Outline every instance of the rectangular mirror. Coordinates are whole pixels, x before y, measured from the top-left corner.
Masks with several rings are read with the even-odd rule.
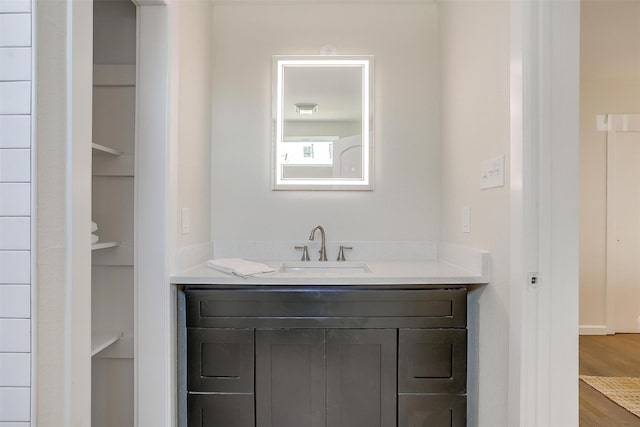
[[[272,169],[273,169],[273,190],[373,190],[372,124],[373,112],[372,75],[373,61],[371,56],[321,56],[274,56],[273,107],[274,135]]]

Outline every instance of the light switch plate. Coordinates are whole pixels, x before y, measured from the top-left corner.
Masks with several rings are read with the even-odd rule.
[[[503,155],[492,159],[483,161],[481,166],[480,189],[486,189],[505,186],[505,157]]]

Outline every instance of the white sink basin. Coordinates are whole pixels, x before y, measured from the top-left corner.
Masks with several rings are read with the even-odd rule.
[[[348,262],[328,261],[324,262],[316,261],[301,261],[297,262],[287,262],[282,265],[278,272],[281,273],[290,273],[303,274],[307,273],[338,274],[363,273],[370,273],[371,271],[365,263],[359,262]]]

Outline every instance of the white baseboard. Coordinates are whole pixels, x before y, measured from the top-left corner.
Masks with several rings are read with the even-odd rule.
[[[604,325],[579,325],[579,335],[606,335],[608,334],[608,330],[606,326]]]

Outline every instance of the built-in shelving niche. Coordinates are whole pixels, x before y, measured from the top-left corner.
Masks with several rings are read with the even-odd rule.
[[[92,220],[98,224],[99,241],[92,245],[92,349],[92,427],[134,427],[134,286],[134,210],[136,67],[136,7],[128,0],[94,0],[93,116],[92,157]]]

